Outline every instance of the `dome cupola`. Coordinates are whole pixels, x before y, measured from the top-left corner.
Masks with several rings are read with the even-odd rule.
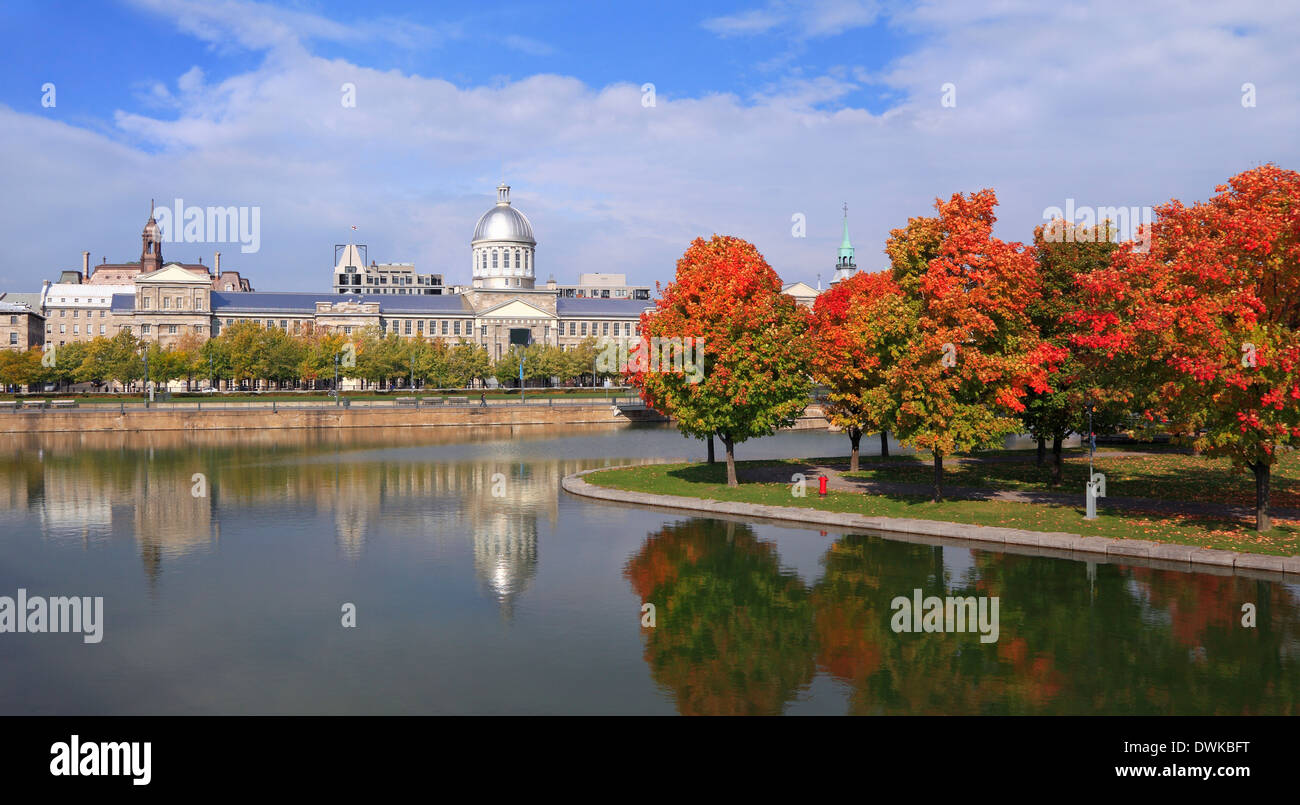
[[[503,183],[497,187],[497,204],[481,216],[475,228],[471,245],[473,264],[472,268],[473,288],[533,289],[535,279],[534,257],[536,242],[531,224],[526,215],[512,205],[509,196],[510,187]]]

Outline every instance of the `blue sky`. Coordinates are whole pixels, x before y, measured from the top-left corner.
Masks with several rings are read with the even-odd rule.
[[[573,281],[581,271],[621,271],[637,282],[666,281],[690,238],[723,232],[752,239],[786,280],[829,281],[845,201],[861,267],[880,270],[888,231],[929,210],[935,197],[993,186],[1001,201],[998,235],[1025,241],[1050,206],[1138,206],[1203,198],[1228,177],[1263,161],[1297,169],[1300,13],[1273,3],[1098,2],[1055,6],[1019,1],[902,3],[843,0],[620,4],[442,3],[438,4],[134,0],[99,4],[11,2],[0,8],[0,22],[12,36],[0,84],[0,180],[8,191],[0,201],[9,247],[0,263],[0,290],[31,291],[91,250],[94,262],[136,259],[148,202],[260,207],[263,243],[253,255],[215,244],[170,244],[166,258],[209,262],[214,249],[262,290],[327,290],[333,244],[356,234],[378,261],[411,261],[458,284],[469,280],[469,235],[503,174],[538,233],[538,276]],[[342,83],[356,86],[356,108],[339,103]],[[41,107],[43,83],[56,85],[57,106]],[[795,214],[807,219],[806,238],[791,232]],[[955,86],[956,106],[940,103],[945,84]],[[1256,105],[1241,104],[1246,82],[1256,87]],[[645,82],[655,84],[655,106],[642,103]]]

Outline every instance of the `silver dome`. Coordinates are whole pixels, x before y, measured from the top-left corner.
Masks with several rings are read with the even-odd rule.
[[[511,206],[509,199],[509,187],[503,184],[498,189],[498,201],[495,207],[484,213],[477,223],[472,240],[475,243],[482,241],[502,241],[519,242],[536,245],[533,230],[529,221],[524,214]]]

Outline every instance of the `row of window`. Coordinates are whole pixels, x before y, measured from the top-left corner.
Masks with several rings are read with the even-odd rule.
[[[511,251],[492,249],[490,253],[491,268],[511,268]],[[513,249],[513,269],[531,269],[531,254],[528,250]],[[480,269],[488,269],[489,254],[488,250],[481,250],[480,255]]]
[[[68,309],[59,309],[59,317],[63,318],[67,317]],[[99,318],[106,318],[107,309],[101,309],[97,312],[99,313]],[[72,309],[72,318],[79,318],[80,309]],[[86,310],[87,315],[86,318],[93,318],[94,310]]]
[[[157,330],[157,334],[171,335],[176,335],[183,331],[183,325],[170,324],[168,325],[158,325]],[[141,335],[147,335],[154,334],[153,325],[147,324],[140,324]],[[194,332],[201,335],[204,331],[204,325],[193,325]],[[132,331],[132,325],[123,325],[121,330],[128,333]]]
[[[193,310],[204,310],[203,298],[201,293],[196,293]],[[161,298],[162,305],[162,309],[173,309],[173,297],[165,296]],[[148,296],[144,296],[141,300],[141,309],[148,310],[152,308],[152,298]],[[175,304],[174,309],[181,309],[185,308],[185,302],[187,301],[185,297],[174,297]]]
[[[94,325],[87,324],[85,330],[85,334],[90,335],[94,335]],[[99,328],[99,335],[107,335],[106,325],[100,323]],[[80,329],[80,325],[74,324],[72,327],[72,334],[81,334]],[[67,333],[67,324],[59,324],[59,333]],[[46,331],[48,335],[53,332],[53,325],[47,325]]]

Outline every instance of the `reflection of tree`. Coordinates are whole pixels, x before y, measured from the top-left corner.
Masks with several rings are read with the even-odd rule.
[[[798,576],[781,568],[773,545],[759,541],[748,526],[709,520],[694,519],[671,525],[646,540],[641,551],[628,562],[624,574],[642,600],[656,605],[657,626],[647,630],[645,657],[657,682],[673,691],[682,714],[776,714],[814,675],[811,602]]]
[[[896,596],[909,596],[919,587],[925,596],[944,596],[950,592],[943,582],[940,549],[862,536],[846,536],[832,546],[825,559],[826,572],[811,594],[815,606],[819,666],[850,687],[850,712],[858,714],[887,713],[935,714],[1000,712],[996,644],[981,644],[978,634],[894,634],[890,628],[891,602]],[[950,590],[954,594],[979,594],[973,591]]]
[[[1300,658],[1295,651],[1300,639],[1300,600],[1288,586],[1234,576],[1193,575],[1143,568],[1131,569],[1132,583],[1146,601],[1146,617],[1170,623],[1157,649],[1169,657],[1172,669],[1166,684],[1170,707],[1184,708],[1183,701],[1202,702],[1201,711],[1228,714],[1295,714],[1300,711]],[[1242,626],[1242,605],[1247,602],[1256,606],[1256,627]]]
[[[1091,578],[1084,563],[977,550],[973,587],[944,589],[929,553],[938,549],[851,535],[837,542],[826,555],[826,573],[813,591],[820,666],[850,687],[850,711],[857,713],[1189,714],[1295,714],[1300,696],[1300,663],[1297,659],[1297,601],[1285,586],[1235,577],[1223,577],[1100,564]],[[974,634],[894,634],[889,626],[890,600],[919,586],[925,595],[988,595],[1000,598],[1000,638],[996,644],[982,644]],[[1256,630],[1240,626],[1241,603],[1257,603],[1259,618]]]

